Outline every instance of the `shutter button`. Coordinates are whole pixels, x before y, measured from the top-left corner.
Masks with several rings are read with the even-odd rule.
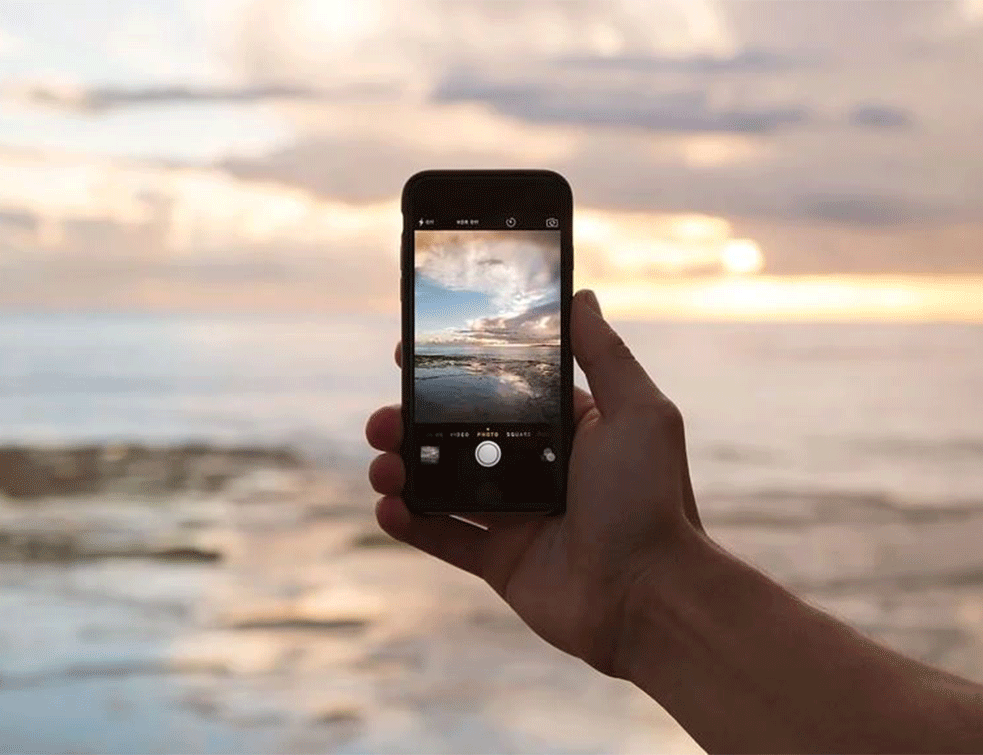
[[[493,441],[483,441],[477,445],[475,452],[475,457],[478,463],[485,467],[490,467],[494,466],[500,461],[501,455],[501,449],[499,445]]]

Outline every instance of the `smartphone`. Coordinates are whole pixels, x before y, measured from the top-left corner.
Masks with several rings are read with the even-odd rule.
[[[573,265],[572,232],[573,197],[568,182],[557,173],[544,170],[435,170],[418,173],[408,180],[402,194],[403,231],[401,260],[403,457],[407,474],[403,495],[409,509],[417,513],[518,512],[558,513],[564,510],[572,424],[573,372],[569,331]]]

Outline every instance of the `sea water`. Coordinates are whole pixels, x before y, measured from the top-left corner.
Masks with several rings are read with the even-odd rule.
[[[635,322],[615,324],[658,386],[679,405],[686,419],[690,464],[701,512],[710,535],[796,592],[876,638],[910,655],[983,680],[983,400],[983,327],[957,324],[738,324]],[[248,589],[228,587],[229,572],[215,567],[119,560],[69,565],[6,564],[0,567],[0,605],[18,619],[0,631],[0,743],[3,749],[58,751],[276,751],[319,748],[325,742],[342,751],[470,751],[531,749],[555,752],[692,751],[692,743],[641,723],[651,708],[574,664],[565,665],[518,625],[504,633],[494,629],[504,618],[481,619],[484,630],[440,618],[452,595],[482,615],[498,602],[431,560],[397,561],[406,555],[354,551],[329,562],[304,562],[288,532],[280,549],[286,591],[296,590],[297,574],[380,596],[398,627],[417,616],[418,631],[377,652],[397,658],[408,647],[425,659],[398,678],[378,677],[359,725],[342,740],[304,723],[294,708],[298,690],[354,683],[345,669],[299,673],[303,659],[336,641],[314,635],[283,650],[296,670],[225,677],[193,663],[173,667],[173,649],[193,641],[217,596],[246,601]],[[0,444],[32,446],[122,441],[156,444],[288,445],[360,483],[354,502],[358,526],[371,527],[372,494],[364,480],[364,467],[374,453],[364,444],[363,421],[376,406],[399,401],[399,374],[392,357],[399,329],[394,317],[4,313],[0,318]],[[233,660],[241,657],[237,643],[266,654],[264,638],[222,636]],[[93,520],[138,514],[112,503]],[[260,584],[272,566],[262,561],[247,582]],[[273,545],[265,530],[256,535],[255,553]],[[563,736],[555,733],[558,710],[569,710]],[[200,702],[205,689],[217,702]]]

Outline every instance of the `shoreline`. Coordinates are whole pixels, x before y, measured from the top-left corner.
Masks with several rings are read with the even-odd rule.
[[[86,722],[77,728],[42,727],[34,750],[153,751],[175,741],[199,750],[189,732],[202,733],[221,751],[413,751],[699,752],[698,748],[656,705],[631,688],[603,677],[542,643],[480,581],[388,538],[374,523],[371,494],[360,464],[321,465],[294,450],[184,444],[161,446],[106,444],[20,449],[42,469],[56,468],[63,485],[73,461],[95,457],[97,493],[0,499],[0,604],[17,613],[18,621],[0,633],[0,715],[26,721],[55,694],[73,706],[49,713],[61,723],[83,710]],[[971,534],[983,525],[983,502],[968,501],[937,510],[882,495],[772,488],[770,493],[700,494],[704,522],[715,540],[860,630],[913,656],[968,676],[983,674],[983,558]],[[24,749],[26,740],[0,738],[7,749]],[[185,465],[188,474],[173,477],[172,465]],[[31,546],[31,537],[59,547]]]

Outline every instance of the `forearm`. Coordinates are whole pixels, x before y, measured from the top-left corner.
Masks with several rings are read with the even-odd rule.
[[[733,752],[983,752],[983,688],[913,661],[880,646],[826,614],[794,597],[771,580],[728,554],[695,530],[685,529],[672,549],[637,582],[626,605],[625,634],[618,653],[619,672],[657,700],[706,750]]]

